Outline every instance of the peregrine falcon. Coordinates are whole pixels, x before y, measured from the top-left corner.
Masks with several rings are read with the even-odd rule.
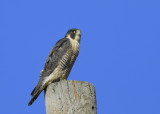
[[[50,53],[47,59],[43,69],[40,74],[40,78],[38,83],[31,93],[32,98],[28,104],[30,106],[37,98],[42,91],[50,84],[54,82],[62,80],[67,79],[70,72],[77,57],[79,52],[80,41],[81,35],[80,30],[76,29],[70,29],[66,34],[64,38],[60,39],[53,48]]]

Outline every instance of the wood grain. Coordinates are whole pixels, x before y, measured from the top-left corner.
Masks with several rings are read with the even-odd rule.
[[[53,83],[48,86],[45,91],[45,96],[46,110],[46,114],[96,114],[96,99],[95,90],[93,85],[87,82],[79,81],[68,80],[64,80],[62,81]]]

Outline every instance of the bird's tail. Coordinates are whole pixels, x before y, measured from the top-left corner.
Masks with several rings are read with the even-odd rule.
[[[32,94],[32,97],[29,103],[28,102],[28,106],[32,105],[33,103],[37,98],[42,91],[43,91],[44,87],[45,86],[42,86],[38,88],[36,87],[31,94]]]
[[[39,88],[40,88],[40,84],[38,83],[36,87],[35,87],[31,93],[31,95],[32,97]]]
[[[32,105],[32,103],[36,100],[39,95],[45,88],[45,87],[51,83],[51,81],[47,81],[42,83],[44,84],[40,83],[43,81],[39,81],[37,85],[33,90],[31,93],[32,97],[29,103],[28,102],[28,106]],[[59,77],[57,80],[57,76],[54,80],[53,78],[54,82],[53,80],[52,83],[57,81],[58,79],[59,81]]]

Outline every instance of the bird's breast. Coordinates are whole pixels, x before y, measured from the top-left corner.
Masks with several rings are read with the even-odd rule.
[[[79,51],[79,42],[75,40],[70,40],[73,53],[73,54],[77,54]]]
[[[60,59],[59,64],[55,70],[54,70],[50,76],[49,75],[50,80],[54,80],[56,77],[56,79],[58,78],[63,79],[67,79],[71,69],[72,69],[72,67],[75,61],[77,56],[78,56],[79,50],[79,43],[77,41],[71,40],[70,39],[70,44],[71,44],[69,49],[68,50],[63,56],[61,60]]]
[[[78,55],[79,51],[79,42],[78,42],[75,40],[71,40],[71,48],[72,52],[71,61],[70,60],[71,64],[73,64],[75,60]]]

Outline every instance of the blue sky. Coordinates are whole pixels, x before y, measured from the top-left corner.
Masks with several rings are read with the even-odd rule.
[[[0,60],[0,82],[0,90],[1,88],[0,100],[1,114],[45,114],[45,108],[43,92],[31,107],[28,107],[27,104],[31,97],[30,93],[36,84],[39,78],[39,74],[45,62],[47,56],[50,50],[59,39],[63,38],[68,29],[73,28],[79,28],[82,32],[80,54],[69,77],[69,80],[80,80],[89,82],[94,84],[96,89],[98,114],[160,114],[160,62],[160,9],[158,0],[82,0],[78,1],[72,0],[61,0],[57,1],[49,0],[1,0],[0,3]]]

